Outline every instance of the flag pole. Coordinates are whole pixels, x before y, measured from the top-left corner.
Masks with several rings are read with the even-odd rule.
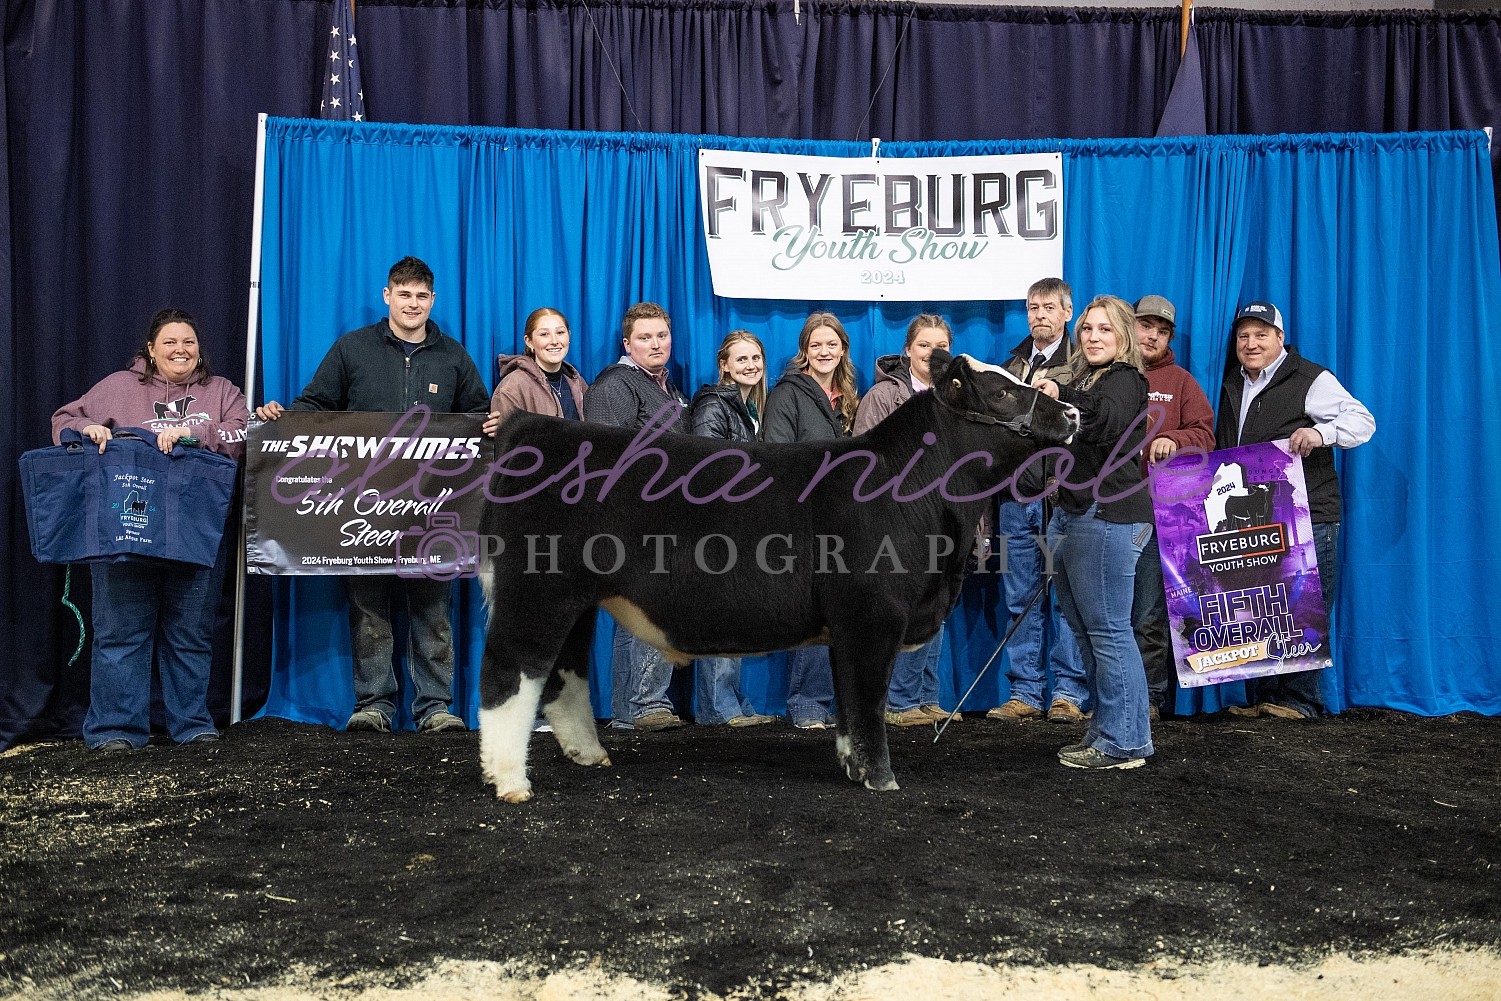
[[[1180,40],[1180,59],[1185,56],[1193,10],[1193,0],[1182,0],[1181,11]]]
[[[258,337],[261,278],[261,255],[263,232],[265,157],[267,113],[259,113],[257,120],[257,143],[247,321],[247,340],[244,394],[249,407],[256,398],[256,364],[258,357]],[[236,562],[234,612],[234,635],[230,708],[230,723],[238,723],[242,717],[247,529],[242,505]]]

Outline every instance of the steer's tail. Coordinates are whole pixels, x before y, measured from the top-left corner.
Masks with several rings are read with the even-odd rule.
[[[487,633],[494,602],[495,585],[494,572],[494,561],[492,556],[482,548],[476,567],[476,572],[482,591],[485,613],[485,620]]]

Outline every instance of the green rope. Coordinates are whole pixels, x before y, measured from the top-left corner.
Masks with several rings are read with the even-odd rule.
[[[72,611],[78,623],[79,635],[77,647],[68,661],[68,666],[72,667],[78,658],[84,646],[85,640],[85,624],[80,611],[69,599],[72,564],[68,564],[65,576],[65,585],[61,600],[63,605]]]

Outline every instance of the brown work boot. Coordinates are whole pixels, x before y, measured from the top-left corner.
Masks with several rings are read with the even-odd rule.
[[[1041,710],[1030,705],[1019,699],[1013,698],[1002,705],[992,709],[986,714],[986,718],[990,719],[1010,721],[1021,721],[1042,718],[1044,714]]]
[[[1274,703],[1264,703],[1259,707],[1265,716],[1283,719],[1301,720],[1309,718],[1297,710]]]
[[[885,721],[888,725],[898,727],[906,727],[930,725],[936,721],[920,707],[916,707],[900,712],[886,711],[884,715]]]
[[[773,716],[753,713],[730,718],[726,721],[726,725],[733,728],[742,728],[767,724],[775,722],[777,718]]]
[[[1085,717],[1082,711],[1074,704],[1065,699],[1059,698],[1052,701],[1047,714],[1047,720],[1051,723],[1067,724],[1083,722]]]
[[[635,727],[638,731],[650,732],[679,728],[685,725],[684,721],[669,710],[661,709],[649,712],[632,720]]]
[[[1261,704],[1246,706],[1231,706],[1227,707],[1227,711],[1230,715],[1243,718],[1256,718],[1264,715],[1265,710],[1265,706]]]
[[[950,719],[950,713],[938,706],[934,705],[921,706],[921,708],[935,722],[942,723]],[[963,722],[962,714],[956,713],[952,717],[952,722]]]

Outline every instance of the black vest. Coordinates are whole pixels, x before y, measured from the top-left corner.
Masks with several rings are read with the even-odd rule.
[[[1300,356],[1293,347],[1287,346],[1287,353],[1268,387],[1255,396],[1240,432],[1237,436],[1244,382],[1239,366],[1233,366],[1224,381],[1216,431],[1216,447],[1221,449],[1288,438],[1297,428],[1312,428],[1315,423],[1306,413],[1307,395],[1313,381],[1327,369]],[[1319,447],[1302,460],[1313,523],[1338,523],[1341,519],[1341,501],[1332,447]]]

